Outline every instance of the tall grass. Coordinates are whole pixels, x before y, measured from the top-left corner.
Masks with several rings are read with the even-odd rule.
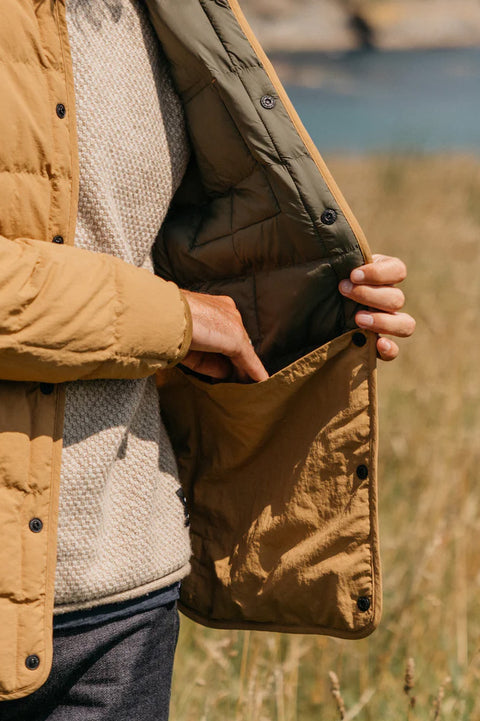
[[[402,343],[401,358],[380,368],[380,512],[384,586],[384,616],[380,627],[371,638],[355,642],[327,638],[208,630],[183,619],[175,670],[172,706],[172,721],[327,721],[342,718],[338,699],[332,692],[331,671],[337,677],[346,719],[378,721],[449,719],[480,720],[480,166],[474,158],[446,157],[413,157],[329,158],[330,166],[367,233],[373,250],[401,256],[409,264],[409,276],[405,285],[409,310],[419,321],[415,338]],[[411,657],[415,666],[411,689],[406,693],[406,666]]]

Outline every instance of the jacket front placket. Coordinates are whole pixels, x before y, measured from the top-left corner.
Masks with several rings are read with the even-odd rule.
[[[50,671],[52,660],[52,633],[58,504],[64,404],[64,387],[50,383],[2,382],[0,386],[0,457],[1,461],[0,516],[5,534],[0,553],[0,700],[12,700],[30,694],[44,683]],[[78,173],[73,77],[65,14],[65,0],[15,0],[4,14],[11,24],[11,33],[15,37],[21,27],[25,44],[19,46],[19,57],[6,58],[12,64],[25,63],[25,83],[35,82],[35,88],[21,88],[40,103],[30,111],[36,113],[40,127],[35,145],[24,151],[25,167],[18,169],[18,157],[12,159],[12,171],[29,173],[50,186],[48,218],[30,204],[22,214],[25,236],[55,243],[61,253],[63,244],[73,245],[77,207]]]

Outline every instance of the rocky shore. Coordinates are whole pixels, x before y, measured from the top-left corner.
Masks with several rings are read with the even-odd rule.
[[[361,47],[373,47],[384,50],[401,50],[427,48],[480,46],[480,2],[476,0],[241,0],[241,4],[254,29],[268,52],[335,52],[352,50]]]

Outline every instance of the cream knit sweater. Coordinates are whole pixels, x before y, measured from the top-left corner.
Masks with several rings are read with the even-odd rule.
[[[182,502],[176,493],[179,487],[175,458],[161,418],[154,378],[136,381],[103,380],[69,383],[67,393],[61,483],[55,613],[79,609],[135,597],[171,584],[188,573],[190,549]],[[75,244],[92,251],[110,253],[140,267],[152,269],[151,250],[175,190],[185,170],[189,152],[180,104],[171,84],[162,52],[140,0],[67,0],[67,18],[74,68],[80,168],[80,196]],[[168,313],[168,308],[152,308],[152,325],[156,314]],[[87,277],[78,279],[79,283],[89,283]]]

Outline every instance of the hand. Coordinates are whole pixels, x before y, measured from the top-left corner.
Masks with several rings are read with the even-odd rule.
[[[193,333],[189,354],[182,360],[182,364],[199,373],[219,379],[225,379],[232,375],[232,365],[240,382],[261,381],[268,379],[268,374],[254,350],[234,301],[228,296],[216,296],[182,290],[192,313]]]
[[[373,262],[355,269],[350,273],[350,280],[344,280],[339,283],[339,290],[343,295],[369,308],[358,312],[355,319],[358,327],[399,337],[408,337],[412,335],[415,329],[415,320],[406,313],[400,312],[405,302],[405,297],[402,291],[394,286],[406,278],[407,272],[405,264],[399,259],[383,255],[373,255]],[[393,341],[380,337],[377,342],[377,350],[380,357],[387,362],[393,360],[398,356],[399,350],[398,345]]]

